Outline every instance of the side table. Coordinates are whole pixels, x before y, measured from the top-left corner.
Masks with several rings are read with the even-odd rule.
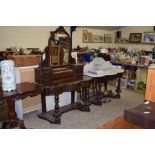
[[[32,97],[42,93],[42,88],[37,84],[28,82],[24,82],[16,85],[16,90],[8,92],[2,90],[2,88],[0,85],[0,100],[6,100],[8,105],[8,120],[4,121],[2,125],[3,130],[4,129],[8,129],[18,127],[22,129],[26,128],[23,120],[19,120],[17,117],[15,110],[15,100],[23,99],[27,97]]]

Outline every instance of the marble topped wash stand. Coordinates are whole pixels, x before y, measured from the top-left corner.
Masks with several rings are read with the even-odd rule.
[[[120,98],[121,88],[121,78],[124,71],[124,70],[118,67],[114,66],[111,67],[113,68],[105,69],[102,73],[98,74],[95,74],[85,70],[84,75],[92,78],[92,95],[90,97],[90,102],[91,102],[96,105],[102,105],[102,99],[105,97]],[[116,93],[114,93],[110,90],[108,90],[107,85],[108,85],[108,81],[113,79],[117,79]]]

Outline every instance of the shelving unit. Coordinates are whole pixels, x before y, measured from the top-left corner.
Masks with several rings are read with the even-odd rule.
[[[155,43],[142,43],[144,42],[138,43],[126,42],[115,42],[115,44],[129,44],[142,45],[155,45]]]

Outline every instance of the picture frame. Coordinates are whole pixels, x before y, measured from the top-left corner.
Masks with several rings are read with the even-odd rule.
[[[88,30],[83,30],[83,41],[84,43],[88,43],[89,38],[88,34],[89,36]]]
[[[142,36],[142,42],[145,43],[155,43],[155,32],[144,32]]]
[[[104,35],[93,35],[93,43],[103,43],[104,41]]]
[[[104,42],[107,43],[112,43],[112,38],[111,34],[104,34]]]
[[[89,32],[88,35],[88,42],[91,43],[93,42],[93,34]]]
[[[130,43],[141,43],[142,39],[142,33],[130,33],[129,40]]]

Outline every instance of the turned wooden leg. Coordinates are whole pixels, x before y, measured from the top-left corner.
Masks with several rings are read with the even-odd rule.
[[[71,103],[74,103],[75,101],[75,91],[71,91]]]
[[[96,93],[95,92],[96,84],[95,86],[95,81],[94,78],[92,82],[93,92],[93,97]]]
[[[98,95],[98,82],[96,80],[95,85],[95,95]]]
[[[121,84],[121,76],[119,76],[117,80],[118,82],[116,90],[116,97],[120,98],[121,87],[120,82]]]
[[[102,86],[101,80],[98,84],[98,89],[99,89],[98,93],[99,95],[103,92],[101,90]]]
[[[104,85],[106,93],[108,91],[107,88],[107,80],[105,80]]]
[[[82,93],[81,88],[78,88],[78,92],[80,96],[81,101],[82,99]]]
[[[47,111],[46,104],[46,97],[45,90],[43,90],[43,92],[41,94],[41,100],[42,108],[42,112],[46,112]]]
[[[59,107],[59,97],[56,93],[55,98],[55,107],[53,115],[54,119],[55,117],[55,122],[56,124],[60,124],[61,122],[60,116],[61,116],[60,110]]]
[[[85,88],[85,99],[86,111],[90,111],[90,107],[88,107],[92,104],[89,103],[89,88]]]

